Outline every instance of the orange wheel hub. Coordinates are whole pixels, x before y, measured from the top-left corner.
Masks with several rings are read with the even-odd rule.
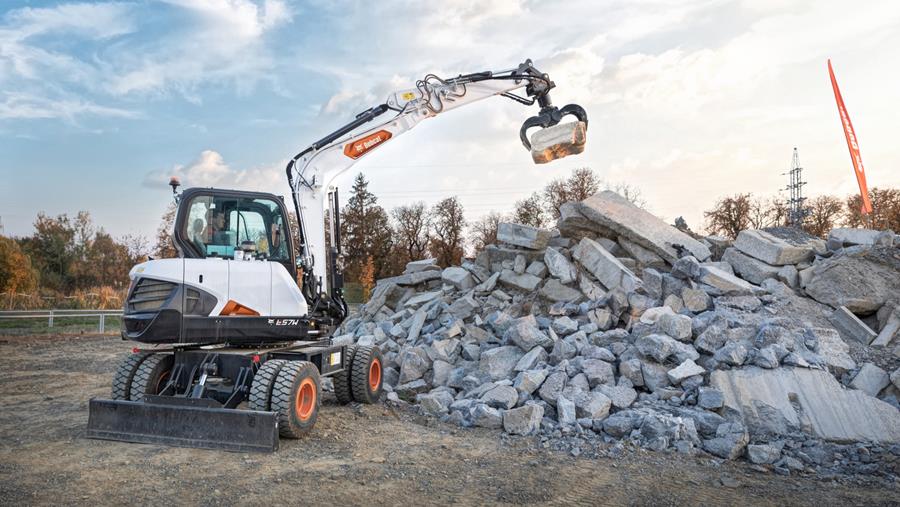
[[[380,362],[376,357],[370,366],[369,371],[368,380],[370,389],[373,391],[377,390],[380,384],[382,372]]]
[[[304,378],[297,390],[295,404],[297,416],[300,420],[305,421],[309,419],[315,411],[316,403],[316,388],[312,378]]]

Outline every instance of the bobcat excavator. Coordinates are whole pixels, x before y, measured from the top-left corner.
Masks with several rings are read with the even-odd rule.
[[[321,377],[331,377],[338,402],[375,403],[382,393],[382,357],[378,348],[334,343],[330,335],[349,314],[344,300],[338,194],[331,182],[360,159],[431,117],[495,95],[527,105],[539,104],[540,112],[523,123],[519,138],[538,164],[584,150],[587,122],[586,112],[579,105],[553,106],[548,93],[556,84],[528,60],[513,69],[461,75],[444,80],[431,73],[415,83],[415,87],[390,94],[384,102],[357,115],[351,122],[307,147],[288,162],[286,172],[299,229],[296,251],[284,199],[268,193],[193,187],[177,194],[178,180],[170,182],[178,204],[173,237],[179,258],[150,260],[134,267],[123,316],[122,338],[140,343],[123,359],[113,377],[111,399],[90,399],[87,436],[91,438],[240,451],[275,451],[280,437],[297,438],[310,433],[316,421],[321,400]],[[573,116],[577,121],[562,123],[563,116]],[[529,139],[528,130],[540,127]]]

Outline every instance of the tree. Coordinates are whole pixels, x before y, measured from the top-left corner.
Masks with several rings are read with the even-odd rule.
[[[776,199],[751,198],[749,202],[748,220],[750,228],[755,229],[762,229],[770,227],[781,226],[787,224],[788,210],[784,203]]]
[[[721,199],[716,203],[713,209],[704,212],[707,231],[712,234],[720,234],[733,239],[737,236],[739,232],[749,227],[750,223],[751,201],[751,194],[739,194]]]
[[[168,205],[161,218],[161,222],[157,230],[154,251],[155,258],[172,258],[177,257],[177,252],[175,248],[172,236],[177,208],[176,204],[173,202]]]
[[[517,201],[514,206],[513,217],[513,222],[538,228],[544,227],[546,220],[542,199],[540,194],[536,192],[529,197],[525,199]]]
[[[361,281],[364,266],[371,257],[373,264],[375,278],[382,278],[390,275],[390,255],[392,244],[391,239],[392,233],[388,216],[384,209],[378,205],[376,196],[368,190],[368,183],[360,172],[355,179],[348,202],[341,211],[341,233],[342,249],[345,261],[345,274],[349,280]]]
[[[808,213],[804,221],[803,227],[805,231],[812,235],[823,238],[826,237],[830,230],[841,221],[844,203],[838,198],[833,196],[823,195],[808,201]]]
[[[69,272],[71,264],[75,260],[74,241],[76,231],[67,215],[63,214],[55,218],[49,217],[40,212],[34,223],[35,233],[23,243],[24,249],[40,273],[42,286],[55,290],[65,290],[71,288],[72,282]]]
[[[36,270],[32,266],[31,258],[23,252],[19,244],[15,240],[0,235],[0,292],[6,292],[11,296],[16,293],[23,293],[33,291],[37,286],[38,278]]]
[[[646,201],[643,197],[642,193],[639,188],[633,186],[623,182],[613,184],[609,183],[605,183],[605,189],[610,190],[617,193],[633,204],[642,209],[646,207]]]
[[[867,217],[861,214],[861,197],[857,194],[853,194],[846,199],[846,225],[850,227],[861,227],[882,230],[889,229],[896,232],[900,230],[900,189],[894,188],[881,189],[874,186],[869,192],[869,197],[874,211]]]
[[[472,246],[476,252],[483,250],[486,246],[497,242],[497,233],[499,224],[507,219],[503,214],[496,212],[491,212],[471,224],[471,240]]]
[[[560,217],[559,208],[563,203],[583,200],[599,191],[601,184],[601,180],[589,167],[574,169],[572,173],[567,179],[556,179],[547,184],[544,190],[544,204],[548,213],[554,221]]]
[[[429,243],[431,238],[429,213],[424,202],[417,202],[412,204],[395,208],[391,211],[394,221],[394,243],[402,257],[402,264],[421,259],[427,254]]]
[[[429,213],[432,221],[434,234],[430,247],[431,254],[437,259],[438,264],[445,267],[460,264],[464,253],[464,245],[463,232],[466,225],[463,209],[456,196],[444,199],[433,206]]]

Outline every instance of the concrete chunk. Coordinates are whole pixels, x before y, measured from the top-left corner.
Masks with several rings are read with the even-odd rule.
[[[497,239],[504,243],[534,250],[541,250],[545,248],[550,237],[550,232],[546,230],[520,224],[508,223],[499,223],[497,233]]]
[[[519,435],[528,435],[534,433],[539,430],[541,421],[543,417],[543,407],[539,405],[526,405],[521,407],[503,412],[503,425],[504,429],[507,433]]]
[[[888,386],[890,383],[889,375],[882,369],[872,363],[865,363],[857,374],[849,384],[851,388],[860,390],[872,396],[877,396],[881,390]]]
[[[576,302],[582,299],[582,293],[578,290],[564,285],[558,280],[554,278],[550,278],[540,290],[541,295],[549,300],[556,302]]]
[[[891,314],[887,321],[882,328],[879,334],[871,344],[873,346],[888,346],[900,330],[900,310],[894,310]]]
[[[829,319],[834,326],[846,336],[854,340],[863,344],[868,345],[877,337],[876,333],[872,330],[849,310],[845,306],[841,306],[833,312]]]
[[[748,282],[727,273],[717,268],[704,265],[701,269],[701,274],[700,281],[717,289],[726,294],[747,294],[752,293],[753,288]]]
[[[562,123],[542,129],[534,133],[531,138],[531,152],[533,160],[536,164],[543,164],[569,155],[583,153],[585,145],[587,124],[580,121]]]
[[[574,250],[573,257],[592,274],[609,290],[620,288],[628,292],[632,291],[640,284],[640,280],[615,257],[595,241],[588,238],[583,238]]]
[[[460,267],[447,267],[441,274],[442,281],[451,285],[460,290],[469,290],[475,286],[475,282],[470,272]],[[429,273],[426,271],[422,273]]]
[[[875,244],[876,240],[882,233],[882,231],[868,229],[846,228],[835,228],[829,232],[827,240],[829,244],[848,245],[871,245]]]
[[[789,264],[795,264],[813,259],[814,253],[810,246],[795,246],[767,232],[758,230],[746,230],[739,233],[733,246],[748,255],[771,265],[779,266]]]
[[[681,383],[681,381],[690,377],[697,375],[701,375],[707,371],[704,368],[698,365],[691,359],[685,359],[679,366],[668,371],[667,374],[671,382],[676,385]]]
[[[503,270],[500,275],[499,280],[504,285],[528,292],[535,290],[542,280],[541,278],[527,273],[517,274],[512,270]]]
[[[755,284],[760,284],[766,279],[775,278],[779,272],[780,267],[770,265],[743,253],[736,248],[728,248],[723,255],[722,260],[730,264],[735,272],[742,278]]]
[[[605,191],[588,198],[578,204],[578,210],[585,217],[620,236],[651,251],[669,263],[674,263],[680,256],[674,245],[680,245],[700,261],[704,261],[710,257],[710,251],[704,244],[635,205],[615,192]]]
[[[552,247],[548,247],[545,252],[544,257],[544,261],[551,275],[559,279],[562,284],[569,284],[576,281],[578,273],[577,268],[558,250]]]
[[[872,441],[886,443],[900,443],[900,420],[896,408],[861,391],[846,390],[826,371],[801,368],[783,368],[768,370],[750,367],[741,369],[717,370],[710,375],[710,384],[723,392],[726,407],[742,415],[745,422],[757,420],[767,415],[760,413],[760,407],[770,407],[791,426],[800,428],[826,440],[840,442],[857,442]]]

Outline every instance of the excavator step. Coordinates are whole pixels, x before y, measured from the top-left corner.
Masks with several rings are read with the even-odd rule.
[[[144,401],[91,399],[89,405],[89,419],[86,434],[88,438],[197,448],[214,449],[238,452],[274,452],[278,449],[279,438],[276,413],[269,412],[221,408],[213,406],[211,400],[190,399],[148,395]]]

